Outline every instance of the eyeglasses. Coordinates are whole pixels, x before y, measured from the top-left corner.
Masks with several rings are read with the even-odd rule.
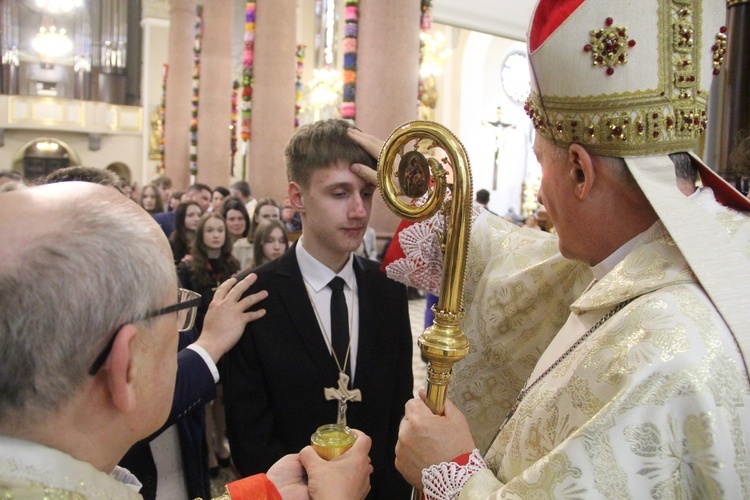
[[[177,312],[177,323],[179,332],[189,331],[193,327],[197,313],[197,308],[201,302],[201,295],[190,290],[179,288],[178,293],[178,303],[155,311],[150,311],[128,323],[134,323],[142,321],[162,315]],[[107,344],[94,361],[90,367],[88,373],[93,376],[97,373],[106,360],[113,346],[117,334],[124,325],[122,325],[115,330]]]

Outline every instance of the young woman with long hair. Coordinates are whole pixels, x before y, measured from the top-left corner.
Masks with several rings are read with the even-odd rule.
[[[228,237],[226,222],[219,213],[210,212],[203,215],[199,222],[191,254],[193,258],[191,262],[182,263],[178,269],[178,276],[182,287],[201,294],[201,304],[198,309],[195,324],[196,339],[200,334],[204,319],[217,287],[223,282],[236,274],[240,269],[239,264],[231,253],[232,245]],[[223,390],[220,382],[217,386],[217,398],[206,409],[206,431],[208,447],[208,457],[209,469],[212,476],[218,475],[219,465],[229,466],[229,451],[224,444],[226,429],[222,398]]]
[[[183,261],[189,262],[191,258],[191,250],[202,213],[202,209],[198,203],[194,201],[181,202],[175,209],[174,224],[174,230],[169,238],[175,262],[178,266]]]
[[[276,259],[289,249],[289,237],[284,223],[279,219],[270,219],[260,223],[254,235],[253,254],[255,257],[252,267],[257,267],[269,261]]]

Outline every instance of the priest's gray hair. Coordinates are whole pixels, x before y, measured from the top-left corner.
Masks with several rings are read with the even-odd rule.
[[[4,356],[0,367],[0,423],[20,426],[42,422],[78,393],[77,389],[87,380],[89,366],[111,338],[116,329],[150,310],[165,307],[164,299],[171,290],[176,291],[176,274],[172,262],[159,251],[158,238],[165,238],[158,226],[139,214],[135,205],[123,196],[121,200],[79,197],[76,201],[60,207],[60,213],[51,216],[61,221],[56,228],[30,242],[19,257],[17,265],[0,267],[0,349]]]

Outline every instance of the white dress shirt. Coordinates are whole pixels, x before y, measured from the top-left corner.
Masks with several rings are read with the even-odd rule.
[[[349,361],[351,380],[355,379],[356,360],[358,349],[359,319],[358,294],[357,283],[353,268],[353,257],[351,253],[347,262],[339,273],[335,273],[329,268],[314,257],[304,248],[304,238],[300,238],[299,243],[295,246],[297,259],[306,288],[316,314],[324,339],[329,350],[331,353],[331,329],[330,306],[332,292],[327,284],[337,275],[345,281],[344,294],[350,319],[350,348]],[[342,364],[343,369],[343,360],[339,360]]]

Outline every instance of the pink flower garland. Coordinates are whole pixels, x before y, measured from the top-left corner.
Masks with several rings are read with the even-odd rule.
[[[237,102],[240,83],[234,79],[231,100],[230,129],[230,171],[231,175],[234,175],[234,161],[237,150],[237,123],[238,111]]]
[[[306,46],[300,43],[297,47],[296,55],[297,63],[295,87],[295,124],[294,122],[295,131],[299,126],[299,114],[302,106],[303,94],[303,84],[302,80],[303,74],[303,68]]]
[[[251,137],[251,116],[253,77],[254,47],[256,1],[247,1],[246,5],[245,20],[245,29],[243,59],[242,94],[241,119],[241,137],[243,141],[248,141]]]
[[[163,70],[162,93],[160,105],[158,111],[162,125],[161,135],[159,139],[158,149],[160,157],[158,170],[160,174],[163,174],[165,170],[165,153],[164,140],[166,128],[165,116],[166,106],[166,90],[169,64],[163,64]]]
[[[357,47],[358,25],[358,8],[359,0],[347,0],[345,5],[345,16],[344,39],[342,45],[344,56],[343,66],[344,72],[343,79],[344,83],[343,88],[343,96],[341,108],[341,114],[342,118],[354,121],[356,117],[356,104],[355,100],[356,88],[356,69]]]
[[[197,174],[197,138],[198,120],[199,92],[200,68],[200,57],[202,44],[203,28],[203,17],[202,6],[198,5],[196,9],[195,37],[194,46],[193,94],[192,101],[192,116],[190,124],[190,137],[189,160],[190,172],[193,176]]]
[[[431,8],[432,0],[421,0],[421,19],[420,24],[422,32],[428,32],[431,28]],[[418,98],[417,103],[420,103],[424,90],[424,84],[422,79],[420,76],[418,84]],[[425,45],[420,37],[420,48],[419,63],[421,67],[424,56]]]

